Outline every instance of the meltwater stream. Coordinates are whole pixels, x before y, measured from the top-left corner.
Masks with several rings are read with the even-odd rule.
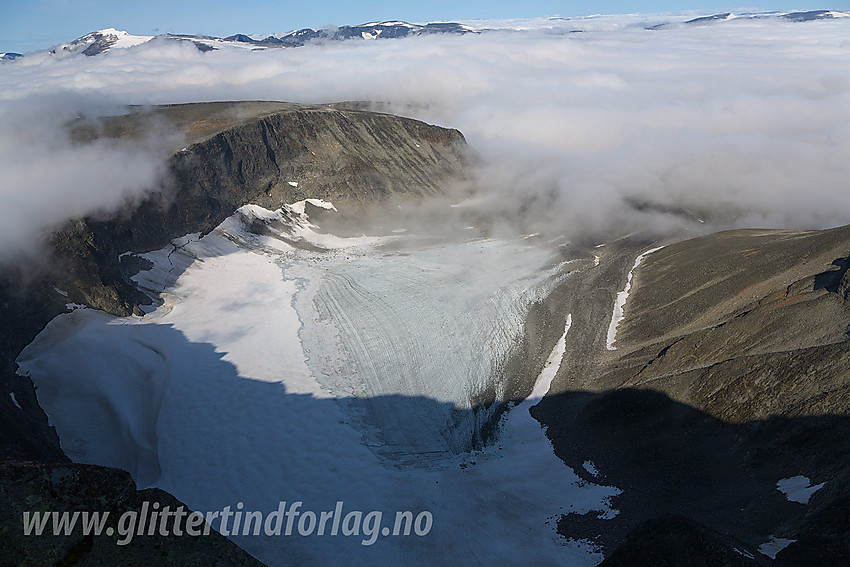
[[[520,336],[529,302],[544,296],[566,271],[550,250],[521,239],[418,240],[409,236],[345,239],[312,232],[301,207],[275,212],[248,206],[203,238],[187,237],[164,250],[146,255],[154,267],[137,278],[141,286],[162,292],[164,303],[144,317],[116,318],[85,308],[56,318],[19,357],[19,365],[37,384],[39,401],[57,430],[64,450],[73,460],[128,469],[140,486],[160,486],[199,512],[233,509],[271,513],[285,500],[317,515],[343,504],[344,511],[381,512],[388,527],[398,511],[429,512],[434,524],[423,536],[350,534],[231,535],[239,545],[269,565],[483,564],[592,565],[602,559],[587,542],[566,540],[555,534],[556,519],[563,513],[616,514],[607,500],[619,490],[582,481],[554,455],[541,427],[528,413],[529,400],[503,415],[496,440],[482,447],[476,443],[483,416],[474,401],[486,392],[501,393],[506,386],[503,366]],[[534,392],[539,398],[561,357],[556,351]],[[294,219],[294,231],[278,229]],[[567,331],[556,350],[570,341]]]

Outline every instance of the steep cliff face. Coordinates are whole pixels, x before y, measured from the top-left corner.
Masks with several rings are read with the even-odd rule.
[[[130,137],[142,134],[154,126],[166,131],[175,129],[185,136],[187,147],[175,148],[162,189],[131,210],[123,212],[106,221],[83,219],[50,236],[58,261],[81,283],[69,282],[70,292],[78,294],[81,302],[111,313],[127,315],[141,298],[125,285],[124,268],[114,260],[124,251],[142,252],[165,247],[173,238],[196,232],[207,233],[244,204],[255,204],[271,209],[306,198],[324,198],[351,210],[398,195],[415,198],[441,193],[448,185],[462,181],[465,142],[460,132],[385,114],[292,104],[259,102],[173,105],[124,117],[114,117],[97,124],[75,124],[78,138],[100,135]]]

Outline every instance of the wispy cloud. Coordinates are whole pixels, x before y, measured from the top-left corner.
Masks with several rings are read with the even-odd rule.
[[[165,131],[130,142],[103,139],[84,144],[74,142],[67,126],[70,121],[88,113],[119,112],[124,108],[101,97],[80,96],[72,91],[55,91],[42,94],[31,93],[24,99],[7,100],[0,105],[0,227],[0,261],[17,252],[35,252],[39,250],[40,239],[45,230],[54,227],[71,218],[110,213],[150,192],[161,188],[166,171],[165,162],[168,154],[166,141],[174,143]]]

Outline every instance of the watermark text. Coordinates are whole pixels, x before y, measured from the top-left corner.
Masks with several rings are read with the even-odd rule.
[[[233,506],[226,506],[220,510],[203,513],[189,510],[183,505],[174,508],[163,506],[158,502],[143,502],[139,510],[129,510],[122,513],[114,524],[110,523],[110,511],[23,511],[23,532],[25,536],[70,535],[80,529],[84,536],[101,536],[116,537],[117,546],[128,545],[136,536],[193,536],[209,535],[213,529],[225,536],[327,536],[360,537],[362,546],[372,546],[379,537],[412,536],[422,537],[429,534],[433,526],[433,515],[428,511],[397,511],[385,525],[383,511],[376,510],[365,513],[360,510],[345,511],[343,501],[337,501],[334,509],[316,512],[304,509],[302,501],[287,502],[281,501],[276,510],[267,513],[245,510],[242,501]]]

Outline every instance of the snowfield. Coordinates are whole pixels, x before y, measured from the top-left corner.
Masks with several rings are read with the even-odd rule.
[[[569,340],[569,320],[530,397],[502,416],[497,441],[482,447],[473,443],[484,417],[472,401],[485,390],[504,388],[500,369],[520,335],[528,304],[546,293],[565,271],[548,250],[523,240],[434,241],[408,235],[346,239],[316,232],[300,203],[275,211],[246,206],[205,237],[190,235],[147,257],[155,266],[137,277],[142,288],[164,289],[163,302],[144,317],[115,318],[86,308],[57,317],[20,356],[18,363],[37,385],[39,400],[59,434],[64,451],[76,461],[128,469],[140,485],[164,488],[199,512],[243,504],[246,510],[274,511],[280,501],[303,501],[304,510],[332,510],[342,500],[346,510],[381,510],[388,519],[400,510],[431,511],[434,527],[426,537],[379,537],[374,545],[362,546],[363,537],[232,536],[239,545],[269,565],[316,564],[477,564],[594,565],[602,559],[590,541],[565,541],[554,532],[559,514],[591,512],[606,519],[617,515],[608,500],[620,490],[583,482],[555,456],[543,430],[527,411],[548,389]],[[264,236],[246,230],[258,218],[268,226]]]

